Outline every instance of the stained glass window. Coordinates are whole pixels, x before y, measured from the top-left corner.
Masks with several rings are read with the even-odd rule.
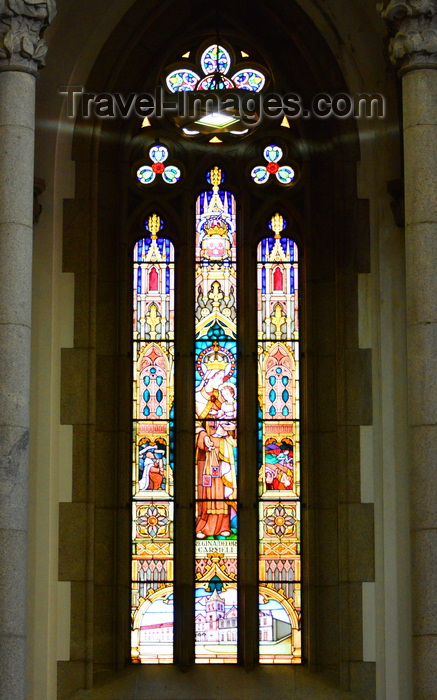
[[[237,255],[237,199],[226,187],[224,173],[216,165],[207,174],[207,184],[195,204],[194,269],[181,271],[181,275],[194,275],[194,379],[184,385],[194,398],[193,434],[195,453],[193,489],[194,516],[191,545],[194,552],[193,597],[179,597],[185,607],[184,615],[194,617],[194,638],[190,641],[198,664],[235,664],[241,656],[237,653],[246,632],[239,627],[242,595],[239,559],[246,543],[239,541],[239,470],[253,469],[254,479],[258,478],[258,528],[251,541],[258,541],[258,581],[248,582],[258,586],[258,612],[259,662],[264,664],[301,663],[300,454],[299,377],[299,276],[297,244],[287,235],[287,223],[279,212],[270,219],[271,234],[257,246],[257,343],[258,405],[257,432],[258,464],[240,464],[240,441],[254,438],[238,435],[238,351],[237,347],[238,319],[244,313],[237,306],[238,289],[237,256],[246,254],[246,247]],[[163,235],[164,223],[155,213],[146,220],[146,235],[134,245],[133,274],[132,588],[132,659],[138,663],[174,663],[174,478],[174,273],[173,243]]]
[[[194,91],[196,84],[200,81],[200,76],[192,70],[188,69],[177,69],[169,74],[166,79],[167,88],[172,92],[177,92]]]
[[[257,92],[261,91],[265,84],[266,80],[263,74],[260,71],[253,69],[245,69],[239,71],[232,76],[232,80],[237,88],[248,90],[253,92]]]
[[[154,213],[145,223],[149,236],[138,241],[134,249],[133,274],[133,425],[132,444],[133,466],[132,477],[133,507],[132,530],[132,657],[134,662],[147,663],[171,663],[173,659],[173,522],[174,499],[173,486],[174,451],[173,446],[174,344],[174,256],[173,245],[169,240],[158,235],[163,226],[161,218]]]
[[[286,223],[281,215],[277,214],[271,219],[270,226],[274,235],[263,239],[258,246],[258,326],[259,466],[259,658],[261,663],[301,663],[301,634],[300,629],[301,607],[300,510],[299,350],[298,283],[298,250],[294,241],[284,235]]]
[[[292,184],[295,178],[295,171],[288,165],[280,165],[279,162],[283,156],[283,151],[278,145],[271,145],[264,149],[263,155],[268,164],[264,165],[257,165],[252,169],[251,176],[255,184],[263,184],[267,182],[271,175],[275,175],[279,183],[283,185],[288,185]]]
[[[196,659],[198,663],[236,662],[238,634],[237,545],[237,433],[236,262],[236,202],[232,194],[222,188],[222,173],[216,166],[207,176],[212,188],[200,194],[196,206],[196,300],[195,304],[196,326],[195,356],[196,360],[195,395],[196,425],[196,530],[195,611]]]
[[[262,90],[266,82],[266,77],[261,71],[252,67],[248,68],[241,68],[231,78],[227,76],[232,64],[232,60],[229,51],[221,45],[212,44],[203,51],[200,60],[200,67],[204,75],[200,77],[193,67],[184,66],[171,71],[166,78],[166,85],[171,92],[219,89],[230,89],[235,88],[258,92]]]

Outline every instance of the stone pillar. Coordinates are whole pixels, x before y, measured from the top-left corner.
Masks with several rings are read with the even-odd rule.
[[[23,700],[26,696],[26,640],[28,479],[31,286],[34,161],[35,76],[44,59],[47,48],[41,35],[55,14],[55,0],[0,0],[0,700]]]
[[[413,630],[413,676],[415,700],[435,697],[437,672],[437,69],[437,0],[393,0],[378,5],[391,34],[390,54],[402,77],[405,190],[405,222],[408,345],[408,381],[411,502]]]

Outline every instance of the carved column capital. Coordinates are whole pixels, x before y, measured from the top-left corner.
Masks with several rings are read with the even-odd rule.
[[[390,57],[393,64],[399,66],[401,73],[418,68],[437,68],[437,0],[387,0],[377,3],[377,8],[386,24],[390,34]]]
[[[50,24],[56,13],[56,0],[0,0],[0,70],[19,70],[35,74],[40,67],[44,66],[44,61],[47,51],[47,45],[42,37],[45,30]]]

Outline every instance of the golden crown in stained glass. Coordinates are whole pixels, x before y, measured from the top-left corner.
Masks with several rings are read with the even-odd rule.
[[[209,223],[209,222],[205,224],[205,231],[208,236],[214,235],[217,236],[226,236],[229,229],[228,224],[221,219],[214,220],[213,224]]]
[[[206,356],[204,360],[204,363],[208,371],[209,370],[225,370],[229,364],[229,358],[222,351],[221,353],[217,342],[214,342],[213,344],[211,353]]]

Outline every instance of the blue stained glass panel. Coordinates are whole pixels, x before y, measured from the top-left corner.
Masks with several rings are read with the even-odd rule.
[[[200,80],[200,76],[191,69],[177,69],[169,74],[166,79],[167,86],[171,92],[177,92],[192,91],[196,88],[196,83]]]
[[[196,360],[195,379],[196,385],[200,384],[203,378],[208,372],[211,366],[215,367],[223,373],[223,381],[232,381],[235,383],[237,349],[235,341],[223,340],[213,343],[209,340],[197,340],[195,346],[195,356]]]
[[[258,92],[262,90],[266,82],[265,77],[260,71],[253,69],[245,69],[236,73],[232,78],[232,79],[238,88],[256,92]]]
[[[216,71],[226,74],[230,67],[231,61],[230,54],[221,45],[213,44],[204,51],[201,57],[200,63],[203,71],[206,75],[214,73]]]

